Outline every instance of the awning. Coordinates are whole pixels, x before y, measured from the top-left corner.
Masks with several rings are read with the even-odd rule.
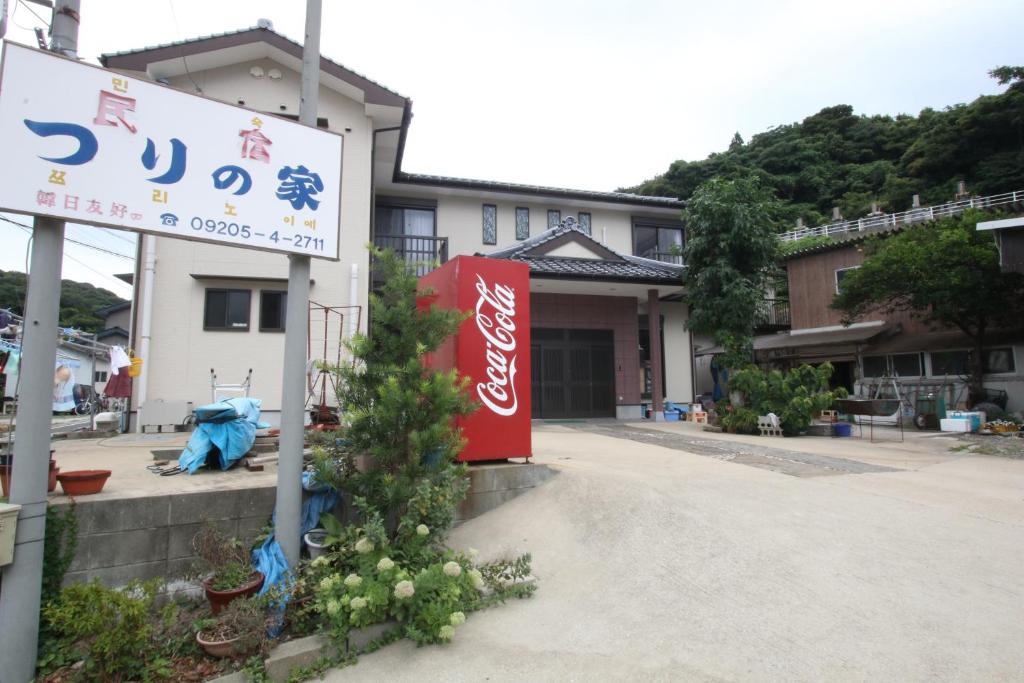
[[[847,328],[830,327],[813,330],[780,333],[755,337],[753,344],[755,352],[776,350],[864,343],[876,338],[884,337],[899,331],[899,325],[887,324],[878,325],[852,326]],[[723,353],[724,349],[720,346],[714,346],[706,349],[698,349],[694,354],[698,356]]]

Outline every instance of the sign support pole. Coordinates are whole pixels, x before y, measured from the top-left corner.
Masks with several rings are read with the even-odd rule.
[[[286,331],[283,368],[280,447],[277,488],[275,536],[291,568],[295,568],[299,563],[300,538],[304,428],[304,408],[306,393],[307,324],[310,270],[310,256],[291,254],[289,260],[286,319]],[[306,125],[316,128],[319,91],[320,56],[321,0],[307,0],[299,121]]]
[[[4,682],[23,683],[33,680],[36,669],[47,498],[47,486],[52,416],[52,390],[56,353],[65,222],[37,216],[34,221],[31,260],[23,327],[21,373],[15,453],[12,469],[10,503],[21,505],[16,532],[14,563],[4,569],[0,601],[0,662],[4,662],[2,676]],[[62,54],[76,55],[79,18],[79,0],[57,0],[54,6],[51,49]]]

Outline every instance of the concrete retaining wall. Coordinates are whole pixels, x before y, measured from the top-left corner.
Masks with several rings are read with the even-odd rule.
[[[247,489],[230,489],[192,493],[91,501],[84,497],[75,505],[79,524],[78,546],[76,556],[65,578],[65,584],[97,578],[107,585],[120,586],[131,580],[161,577],[170,580],[181,578],[193,567],[195,560],[191,542],[204,516],[224,532],[248,544],[259,534],[273,512],[276,491],[273,486]],[[501,463],[470,467],[471,488],[466,500],[459,507],[456,514],[457,521],[472,519],[531,489],[551,477],[554,472],[544,465]]]
[[[275,497],[275,487],[261,487],[145,497],[91,501],[82,498],[75,504],[79,525],[78,546],[76,556],[65,578],[65,584],[98,578],[107,585],[120,586],[135,578],[142,579],[161,577],[171,580],[187,574],[196,560],[191,542],[204,516],[223,531],[247,543],[257,536],[272,514]]]

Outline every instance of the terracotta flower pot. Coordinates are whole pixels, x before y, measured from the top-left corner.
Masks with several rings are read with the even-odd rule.
[[[212,579],[206,579],[203,583],[206,596],[211,606],[212,613],[216,615],[234,599],[252,596],[263,586],[264,576],[261,572],[254,571],[250,580],[238,588],[220,591],[211,587]]]
[[[11,467],[8,456],[4,456],[4,461],[0,466],[0,486],[5,497],[10,495],[10,489]],[[56,461],[52,459],[49,462],[48,488],[47,491],[52,492],[56,489],[57,483],[57,474],[60,470],[56,466]]]
[[[82,470],[60,473],[55,476],[60,483],[64,493],[69,496],[79,496],[99,493],[103,488],[107,479],[111,474],[111,470]]]
[[[216,658],[235,657],[245,653],[238,650],[239,637],[232,638],[227,640],[206,640],[203,636],[202,630],[196,634],[196,641],[204,651],[209,655]]]

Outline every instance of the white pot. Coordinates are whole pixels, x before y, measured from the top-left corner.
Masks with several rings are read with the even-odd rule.
[[[318,528],[312,530],[305,534],[303,538],[308,550],[311,560],[326,554],[327,550],[324,542],[327,535],[327,530]]]

